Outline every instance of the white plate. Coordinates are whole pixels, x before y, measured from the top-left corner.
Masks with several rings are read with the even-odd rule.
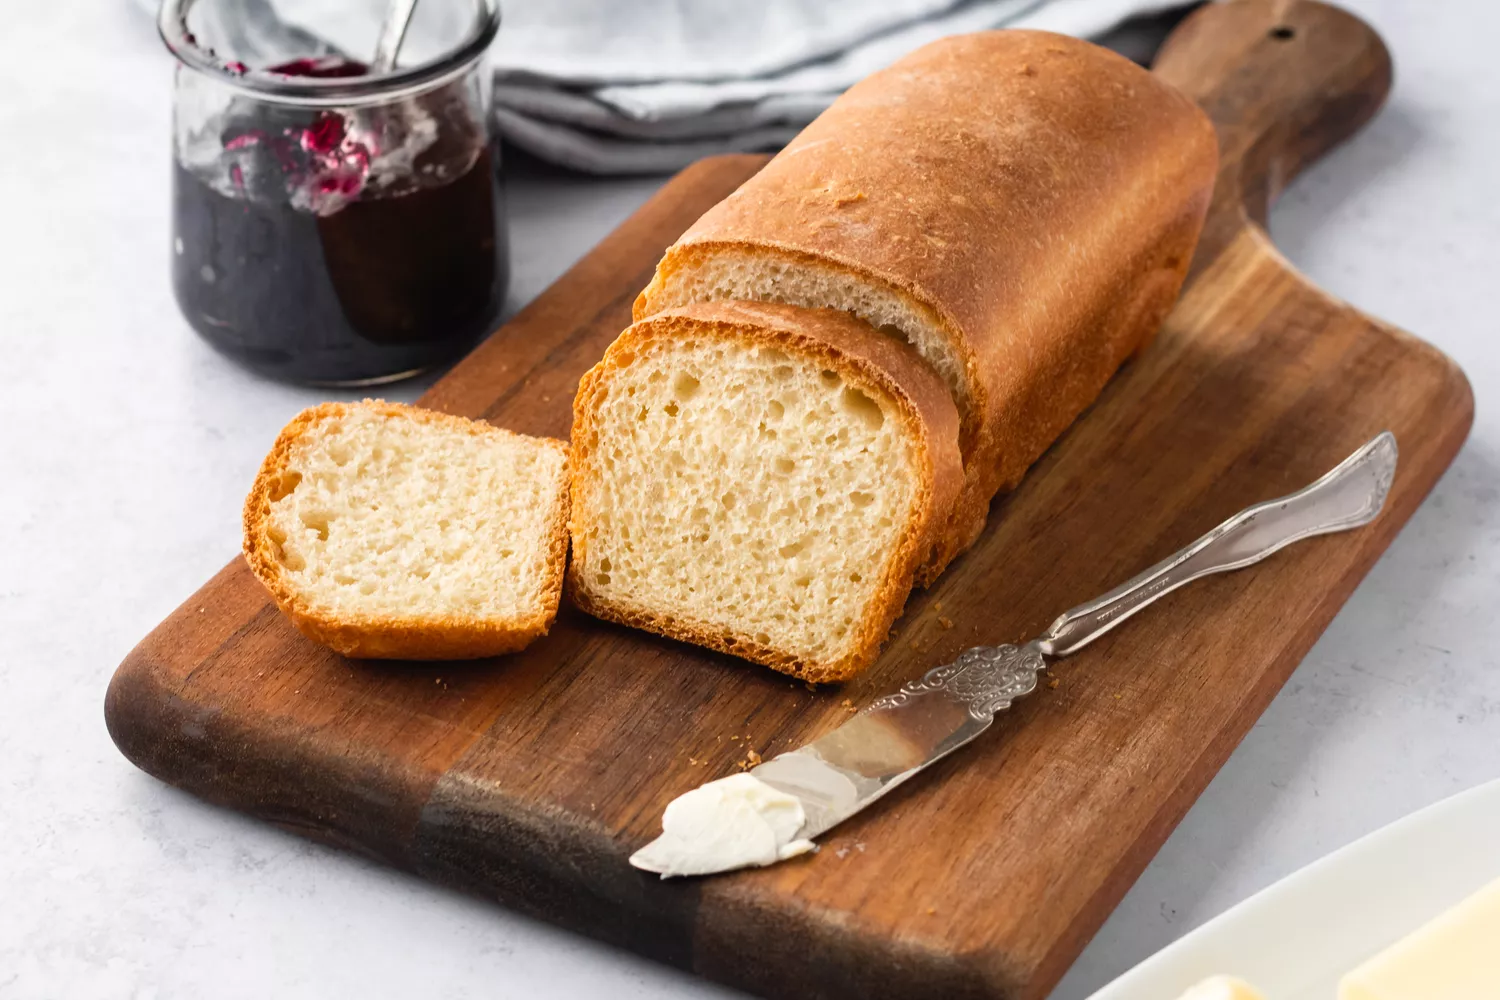
[[[1493,781],[1433,805],[1378,830],[1281,880],[1189,933],[1094,994],[1089,1000],[1173,1000],[1195,982],[1219,972],[1239,976],[1258,988],[1270,1000],[1335,1000],[1337,983],[1343,973],[1500,876],[1500,781]]]

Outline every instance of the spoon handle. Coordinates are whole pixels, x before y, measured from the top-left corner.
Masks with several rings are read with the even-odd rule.
[[[376,74],[388,72],[395,67],[398,54],[412,17],[417,0],[390,0],[380,32],[371,66],[372,72]]]

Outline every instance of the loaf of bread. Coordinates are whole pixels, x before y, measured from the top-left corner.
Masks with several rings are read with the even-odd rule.
[[[1150,339],[1178,294],[1209,202],[1218,150],[1211,123],[1190,100],[1125,58],[1078,39],[1043,32],[997,31],[952,37],[930,44],[851,88],[752,179],[701,218],[666,254],[634,307],[636,320],[696,302],[743,300],[840,309],[913,346],[945,381],[960,412],[966,485],[942,543],[922,573],[925,582],[978,536],[996,490],[1008,489],[1099,393],[1117,367]]]
[[[942,380],[907,346],[840,312],[751,303],[708,303],[660,312],[627,328],[579,385],[572,436],[572,554],[567,587],[578,606],[594,615],[721,650],[815,682],[843,680],[872,661],[911,590],[915,573],[940,537],[962,482],[957,412]]]
[[[254,484],[244,510],[244,553],[249,565],[296,627],[310,638],[350,657],[459,660],[516,651],[547,632],[557,613],[567,549],[568,469],[565,443],[515,434],[488,424],[378,400],[356,404],[327,403],[304,411],[282,431]]]

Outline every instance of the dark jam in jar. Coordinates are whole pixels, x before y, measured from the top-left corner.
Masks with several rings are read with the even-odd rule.
[[[348,385],[390,380],[447,362],[493,326],[509,277],[502,202],[494,155],[481,133],[446,126],[441,95],[363,117],[356,111],[293,112],[257,103],[228,116],[218,137],[224,153],[209,169],[174,162],[174,288],[181,310],[199,334],[224,353],[270,376],[298,382]],[[310,76],[355,76],[348,67],[303,60],[275,71]]]

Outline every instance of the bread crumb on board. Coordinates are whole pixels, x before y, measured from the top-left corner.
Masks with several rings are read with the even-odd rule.
[[[845,698],[841,703],[841,707],[848,712],[856,712],[857,708],[849,698]]]
[[[1059,678],[1054,677],[1049,679],[1046,686],[1050,689],[1056,689],[1059,685],[1060,681]]]
[[[937,620],[941,628],[945,630],[953,629],[954,625],[952,620],[945,616],[939,616]]]

